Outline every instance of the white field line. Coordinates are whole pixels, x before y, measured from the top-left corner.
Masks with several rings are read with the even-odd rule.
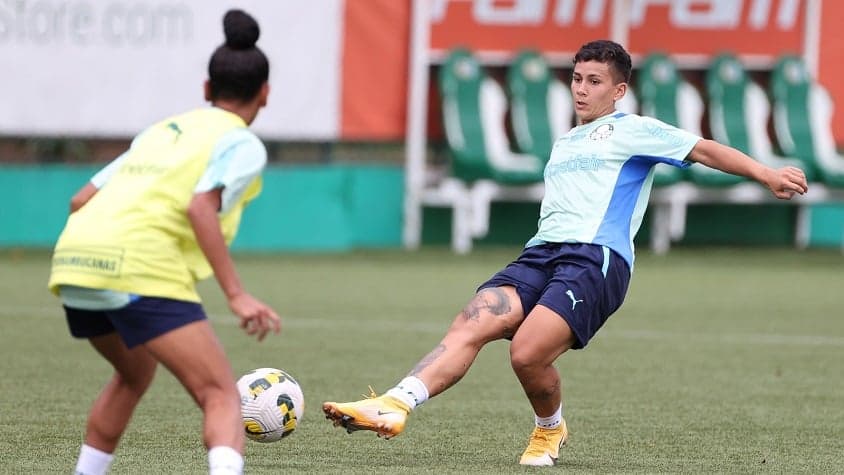
[[[613,330],[610,323],[608,328],[604,328],[596,338],[618,340],[636,340],[690,342],[706,342],[728,344],[744,344],[786,346],[819,346],[844,347],[844,336],[800,335],[792,335],[761,333],[726,333],[676,332],[644,329],[638,330]],[[351,329],[370,326],[374,328],[419,333],[444,334],[450,322],[445,321],[433,322],[419,322],[409,323],[385,319],[325,318],[294,317],[282,315],[282,328],[302,328],[306,329],[345,328]],[[0,305],[0,318],[5,317],[27,318],[38,317],[61,318],[62,312],[60,306],[10,305]],[[234,326],[239,322],[233,315],[212,313],[208,317],[215,325]],[[8,326],[11,322],[7,320],[3,324]]]

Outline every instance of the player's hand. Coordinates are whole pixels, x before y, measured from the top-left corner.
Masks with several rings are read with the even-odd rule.
[[[255,335],[260,342],[271,331],[275,333],[279,333],[281,326],[281,319],[272,308],[245,292],[234,296],[228,300],[230,309],[240,318],[240,327],[244,329],[248,335]]]
[[[768,180],[767,185],[774,196],[780,199],[791,199],[795,193],[802,195],[808,191],[808,184],[804,172],[796,167],[788,166],[775,170],[771,170]]]

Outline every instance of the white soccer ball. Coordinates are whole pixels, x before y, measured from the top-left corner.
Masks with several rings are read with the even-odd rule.
[[[275,442],[291,434],[298,426],[304,411],[304,400],[301,388],[295,379],[283,370],[272,368],[260,368],[251,371],[240,378],[237,382],[237,387],[240,394],[242,414],[246,435],[249,439],[264,443]]]

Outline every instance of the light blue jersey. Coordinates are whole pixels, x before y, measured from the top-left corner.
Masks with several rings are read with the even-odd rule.
[[[544,174],[545,194],[542,201],[537,234],[527,243],[527,247],[547,242],[571,242],[588,243],[606,246],[621,255],[632,269],[634,260],[633,240],[641,224],[648,202],[653,180],[653,166],[659,162],[685,168],[692,163],[685,160],[695,145],[702,138],[652,118],[616,112],[572,129],[555,142]]]

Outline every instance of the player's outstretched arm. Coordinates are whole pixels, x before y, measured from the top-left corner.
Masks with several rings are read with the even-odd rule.
[[[228,301],[229,307],[240,319],[240,326],[250,335],[255,335],[260,342],[271,330],[277,334],[280,330],[280,318],[273,309],[251,295],[243,288],[221,231],[217,211],[220,207],[222,189],[218,189],[195,194],[188,208],[187,213],[199,245],[211,265],[217,280]]]
[[[692,150],[689,157],[693,161],[732,174],[746,177],[755,180],[768,188],[774,196],[780,199],[791,199],[795,193],[804,194],[808,189],[807,181],[804,173],[801,169],[791,166],[775,169],[765,166],[737,149],[721,144],[712,140],[701,139]]]

